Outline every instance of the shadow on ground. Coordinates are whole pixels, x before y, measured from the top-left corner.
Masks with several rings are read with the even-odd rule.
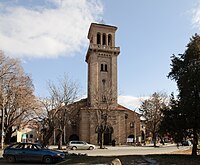
[[[63,165],[65,164],[70,165],[77,165],[79,164],[84,165],[88,165],[109,164],[112,160],[116,158],[120,159],[123,165],[173,165],[200,165],[200,157],[199,155],[195,157],[194,157],[190,155],[172,154],[169,154],[163,155],[149,155],[141,156],[143,155],[116,156],[108,157],[100,156],[96,157],[86,156],[71,156],[67,157],[67,161],[65,162],[60,163],[60,165],[62,164]]]

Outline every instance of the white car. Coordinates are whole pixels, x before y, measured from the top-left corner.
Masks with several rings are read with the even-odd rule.
[[[67,148],[72,149],[70,150],[83,149],[94,150],[95,149],[95,145],[87,143],[88,142],[80,141],[71,141],[67,144]]]

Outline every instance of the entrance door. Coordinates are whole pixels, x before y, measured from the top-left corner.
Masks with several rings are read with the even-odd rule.
[[[72,140],[79,141],[79,136],[75,134],[73,134],[69,137],[69,141],[74,141]]]
[[[112,141],[112,139],[113,127],[109,126],[108,126],[104,132],[104,145],[111,145]],[[100,129],[97,128],[98,137],[97,142],[98,140],[98,144],[100,144],[101,138],[101,136]]]
[[[104,145],[110,145],[112,141],[112,133],[105,133],[104,136]]]

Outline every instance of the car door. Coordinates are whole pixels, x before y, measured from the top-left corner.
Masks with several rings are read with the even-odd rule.
[[[80,142],[81,144],[81,149],[88,149],[87,146],[88,145],[84,142],[82,141]]]
[[[24,144],[24,145],[21,151],[22,151],[21,154],[21,160],[26,160],[24,161],[30,160],[31,161],[32,160],[30,150],[30,145],[28,144]]]
[[[39,150],[35,149],[34,150],[34,145],[32,144],[25,144],[25,145],[22,152],[22,160],[29,161],[41,161],[40,154],[39,155]]]
[[[44,153],[43,149],[41,148],[42,147],[35,144],[32,144],[31,151],[32,149],[32,155],[33,155],[35,160],[38,161],[42,161]]]
[[[75,145],[76,145],[77,149],[83,149],[82,142],[81,141],[77,141]]]
[[[23,150],[24,145],[22,144],[18,144],[14,145],[11,147],[9,153],[10,151],[10,154],[15,156],[16,160],[22,160]]]

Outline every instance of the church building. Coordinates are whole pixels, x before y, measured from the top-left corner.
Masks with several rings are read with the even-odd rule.
[[[118,57],[120,53],[120,48],[115,46],[115,34],[117,30],[117,27],[103,24],[91,23],[88,34],[89,44],[88,50],[86,56],[86,61],[88,65],[88,89],[87,98],[79,101],[69,106],[73,111],[73,115],[71,116],[66,129],[65,137],[67,141],[72,140],[81,140],[86,141],[93,144],[99,144],[101,138],[105,139],[103,139],[105,145],[111,145],[112,140],[116,140],[116,144],[127,144],[127,141],[134,142],[140,142],[144,138],[141,133],[140,118],[139,114],[117,103],[118,93],[117,68],[117,63]],[[100,134],[102,127],[104,130],[103,138]]]

